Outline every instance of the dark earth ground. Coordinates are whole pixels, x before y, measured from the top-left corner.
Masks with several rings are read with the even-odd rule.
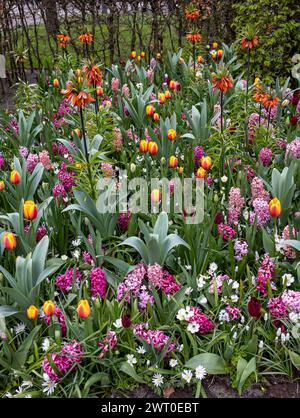
[[[286,379],[280,377],[270,376],[264,382],[252,384],[251,387],[243,392],[241,397],[236,390],[232,388],[228,377],[216,376],[205,379],[203,386],[208,398],[289,398],[300,398],[300,382],[292,382]],[[110,398],[160,398],[150,388],[144,385],[141,385],[135,390],[124,392],[113,391],[109,397]],[[175,389],[169,396],[165,396],[165,398],[194,398],[194,392],[192,388],[187,389]]]

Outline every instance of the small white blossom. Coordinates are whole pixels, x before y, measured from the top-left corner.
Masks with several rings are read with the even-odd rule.
[[[204,379],[207,374],[207,372],[205,368],[201,365],[199,365],[195,370],[195,375],[196,379],[200,380],[200,381]]]
[[[290,284],[293,284],[295,280],[293,276],[291,275],[293,274],[284,274],[282,277],[282,284],[287,286],[288,287],[292,285]]]
[[[193,334],[198,332],[200,327],[199,324],[192,322],[194,323],[189,323],[187,327],[187,330]]]
[[[199,299],[199,303],[203,305],[207,304],[207,298],[204,296],[203,296]]]
[[[264,343],[261,339],[259,343],[259,347],[261,350],[264,346]]]
[[[184,345],[183,344],[179,344],[177,347],[177,350],[180,352],[182,352],[184,348]]]
[[[43,376],[44,382],[42,383],[43,391],[47,396],[48,396],[54,393],[55,389],[57,385],[57,383],[51,380],[49,376],[48,375],[44,373]]]
[[[190,370],[184,370],[181,375],[183,380],[184,380],[188,383],[190,383],[193,377],[193,372]]]
[[[192,287],[188,287],[185,291],[185,295],[188,296],[192,294],[193,290],[193,288]]]
[[[113,323],[114,327],[118,329],[123,327],[122,323],[122,319],[120,318],[119,318]]]
[[[142,355],[146,353],[146,351],[144,347],[142,346],[140,346],[136,348],[136,352],[139,354],[143,354]]]
[[[222,183],[226,183],[228,181],[228,177],[225,175],[221,177],[221,181]]]
[[[239,299],[238,295],[231,295],[231,301],[235,303],[235,301],[236,303]]]
[[[16,334],[19,334],[25,331],[26,327],[24,323],[19,323],[18,325],[14,327],[14,330]]]
[[[209,266],[209,272],[208,270],[209,274],[213,275],[212,274],[217,271],[218,267],[218,265],[214,262],[212,262]]]
[[[137,360],[135,356],[131,354],[128,354],[127,357],[127,361],[130,365],[135,366],[133,365],[137,363]]]
[[[50,346],[50,339],[46,337],[46,339],[45,337],[42,343],[42,350],[45,352],[49,350]]]
[[[178,364],[178,360],[174,359],[171,359],[169,362],[170,367],[173,368],[177,366]]]
[[[152,383],[155,385],[153,386],[159,387],[163,384],[164,378],[161,374],[158,373],[154,374],[154,375],[152,379]]]

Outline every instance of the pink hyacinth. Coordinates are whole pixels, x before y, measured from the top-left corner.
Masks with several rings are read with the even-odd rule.
[[[202,312],[200,308],[196,307],[191,307],[191,310],[193,314],[189,319],[188,322],[197,324],[199,327],[198,333],[201,334],[205,334],[209,332],[214,329],[214,324],[208,316],[207,316],[203,313]]]
[[[170,343],[170,338],[163,332],[159,330],[147,330],[144,324],[139,324],[133,327],[134,335],[144,340],[149,344],[153,346],[158,352],[162,352],[165,348],[167,344],[168,345],[167,354],[171,353],[176,347],[176,343]]]
[[[137,296],[140,290],[142,283],[143,280],[146,274],[146,269],[144,264],[140,262],[134,270],[128,273],[125,278],[123,283],[122,283],[118,286],[117,295],[117,300],[119,301],[123,298],[124,294],[128,292],[132,292],[133,296]]]
[[[230,321],[234,321],[238,319],[241,311],[240,310],[240,309],[236,307],[232,307],[229,305],[227,305],[225,309],[225,310],[228,314],[229,315],[229,319]]]
[[[283,292],[282,297],[282,301],[287,308],[288,309],[297,313],[300,313],[300,293],[299,291],[287,290]]]
[[[36,237],[36,241],[39,242],[47,233],[47,232],[46,228],[42,226],[37,229]]]
[[[128,98],[130,94],[130,90],[127,84],[124,84],[122,87],[122,95],[127,98]]]
[[[119,80],[117,78],[113,77],[111,81],[111,87],[112,91],[116,92],[118,90],[119,86]]]
[[[21,146],[19,150],[19,153],[21,157],[26,158],[27,158],[27,157],[29,153],[29,151],[27,147],[23,146]]]
[[[212,279],[211,282],[209,289],[209,293],[212,294],[214,294],[216,288],[219,295],[222,293],[222,286],[224,281],[229,279],[229,276],[227,275],[218,275],[218,276]]]
[[[59,307],[56,306],[54,316],[57,320],[60,326],[62,336],[65,336],[66,334],[67,329],[66,326],[65,318],[62,311]],[[44,315],[43,316],[47,325],[50,325],[52,321],[50,316]]]
[[[94,267],[90,272],[90,283],[91,283],[90,287],[92,295],[95,298],[99,296],[100,298],[105,299],[106,295],[107,285],[107,281],[105,272],[99,267]]]
[[[283,302],[281,297],[272,297],[268,302],[268,307],[271,315],[276,318],[282,318],[287,316],[287,310],[285,305]]]
[[[67,195],[67,193],[63,185],[62,184],[58,184],[53,187],[52,191],[54,198],[63,197],[64,199]]]
[[[112,143],[115,150],[117,151],[121,151],[123,143],[121,130],[118,128],[114,128],[113,131]]]
[[[235,259],[238,261],[240,261],[247,255],[248,251],[248,246],[247,242],[238,240],[236,240],[234,246],[235,255]]]
[[[155,287],[162,290],[165,294],[171,295],[177,292],[181,287],[175,280],[173,276],[166,270],[164,270],[161,266],[156,263],[153,265],[148,266],[147,270],[147,274],[149,282]]]
[[[127,213],[120,213],[119,217],[117,222],[119,226],[122,231],[127,231],[128,229],[129,224],[131,217],[131,213],[129,209]]]
[[[256,287],[259,292],[262,293],[263,296],[267,296],[268,292],[267,291],[267,282],[271,283],[275,269],[275,266],[273,261],[267,253],[264,257],[260,267],[259,268],[257,275],[257,280]]]
[[[51,160],[49,154],[47,150],[43,150],[43,151],[39,153],[39,160],[42,164],[45,169],[46,170],[50,170],[52,166]]]
[[[236,231],[228,225],[222,223],[218,225],[218,235],[223,235],[223,240],[231,240],[235,237],[236,233]]]
[[[102,163],[101,164],[101,169],[103,173],[104,176],[107,177],[112,177],[113,175],[113,166],[109,163],[104,163],[106,162]]]
[[[154,304],[155,300],[154,296],[149,293],[149,292],[145,290],[141,290],[139,294],[138,295],[139,305],[139,309],[142,311],[146,309],[148,305],[148,304],[152,306]]]
[[[230,225],[237,225],[239,221],[239,218],[241,210],[245,203],[245,199],[241,196],[241,192],[239,188],[233,188],[233,186],[230,190],[229,195],[229,203],[228,216],[228,220]]]
[[[30,153],[27,158],[26,163],[26,167],[28,172],[31,173],[33,172],[35,168],[39,161],[38,156],[38,155]]]
[[[84,250],[83,255],[84,262],[88,264],[92,264],[93,260],[93,258],[91,254],[89,252],[85,251]]]
[[[289,157],[293,159],[299,159],[300,157],[300,137],[297,137],[291,142],[287,145],[286,150],[285,159],[288,159]]]
[[[105,352],[107,352],[113,349],[117,346],[117,335],[115,331],[113,331],[109,330],[106,335],[106,336],[103,340],[103,341],[98,342],[98,346]]]
[[[253,226],[256,220],[257,226],[262,226],[266,224],[270,218],[268,202],[260,198],[258,198],[253,201],[254,212],[250,212],[250,222]]]
[[[51,354],[51,358],[56,367],[63,376],[76,364],[80,364],[83,358],[83,352],[81,351],[81,347],[79,343],[74,340],[72,342],[63,344],[62,348],[60,353],[55,352]],[[61,379],[56,373],[51,366],[47,357],[45,357],[42,364],[43,371],[48,375],[51,380],[58,383]]]
[[[297,232],[295,228],[293,226],[291,229],[289,225],[286,225],[283,231],[282,237],[284,241],[285,240],[296,239],[297,235]],[[295,259],[296,257],[296,252],[294,248],[290,246],[286,245],[284,248],[284,253],[287,258],[291,259]]]
[[[77,267],[76,271],[75,272],[75,268],[69,268],[71,269],[67,269],[65,273],[58,276],[55,280],[55,285],[62,291],[68,291],[72,289],[73,279],[74,281],[74,274],[75,276],[75,282],[78,286],[78,284],[82,279],[82,275]]]
[[[70,172],[68,171],[65,163],[62,163],[58,174],[58,178],[60,182],[64,187],[66,191],[70,191],[71,189],[75,184],[75,174],[74,172]]]
[[[271,164],[273,156],[273,154],[272,150],[266,147],[264,148],[262,148],[259,154],[259,159],[263,166],[267,167],[268,166]]]
[[[270,199],[270,195],[264,188],[263,181],[259,178],[258,177],[254,177],[251,183],[251,191],[252,201],[253,201],[258,198],[267,201],[268,203]]]

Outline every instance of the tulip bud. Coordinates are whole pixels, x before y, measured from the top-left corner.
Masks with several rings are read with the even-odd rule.
[[[55,78],[53,81],[53,86],[54,88],[58,88],[59,86],[59,80]]]
[[[183,174],[184,170],[184,167],[182,166],[180,166],[178,171],[179,171],[180,174]]]
[[[176,88],[176,81],[172,80],[169,82],[169,87],[171,90],[175,90]]]
[[[280,199],[274,198],[269,203],[269,212],[272,217],[279,217],[281,214],[281,204],[279,200]]]
[[[103,94],[103,88],[102,87],[98,87],[97,86],[96,91],[97,96],[102,96]]]
[[[218,50],[217,53],[217,57],[220,58],[223,56],[223,50]]]
[[[75,165],[76,169],[80,170],[82,166],[81,165],[80,163],[76,163]]]
[[[145,58],[145,53],[143,50],[140,55],[142,57],[140,58]]]
[[[215,49],[219,48],[218,47],[218,43],[217,42],[213,42],[212,44],[212,48]]]
[[[169,161],[169,167],[172,168],[177,168],[178,164],[178,158],[175,156],[170,156]]]
[[[152,117],[154,115],[155,109],[153,105],[147,105],[146,108],[146,114],[147,116],[151,116]]]
[[[199,178],[203,179],[204,177],[205,179],[206,171],[204,168],[200,167],[197,171],[196,177]]]
[[[173,141],[176,137],[176,131],[173,129],[169,129],[167,135],[168,135],[168,139],[171,141]]]
[[[212,161],[210,157],[208,156],[206,157],[202,157],[201,160],[201,166],[205,171],[206,169],[206,171],[210,169],[212,165]]]
[[[165,94],[166,99],[169,99],[167,100],[171,99],[171,94],[169,90],[166,90],[164,94]]]
[[[166,158],[165,157],[161,157],[161,161],[160,159],[162,165],[164,165],[166,162]]]
[[[141,140],[140,143],[140,152],[143,153],[147,153],[148,151],[148,141],[146,140]]]
[[[131,325],[131,320],[129,315],[123,315],[121,319],[122,325],[125,328],[129,328]]]
[[[91,309],[88,300],[84,299],[82,300],[80,300],[77,307],[77,313],[79,317],[85,319],[89,317],[91,313]]]
[[[3,236],[3,244],[5,248],[6,249],[10,251],[14,250],[15,249],[17,244],[16,240],[16,236],[12,233],[10,232],[6,232]]]
[[[161,59],[161,54],[159,53],[156,54],[156,59],[159,60]]]
[[[159,189],[153,189],[153,191],[151,193],[151,199],[152,203],[155,203],[156,204],[160,202],[161,198],[161,194]]]
[[[166,97],[164,93],[159,93],[158,95],[158,99],[160,104],[164,104],[166,100]]]
[[[33,320],[37,319],[38,315],[39,315],[39,311],[38,308],[37,308],[33,305],[31,305],[27,310],[27,315],[28,319]]]
[[[261,306],[259,302],[256,297],[251,297],[250,301],[248,303],[248,311],[250,315],[251,316],[257,318],[255,319],[259,319],[261,315]]]
[[[157,155],[158,151],[158,144],[154,141],[150,141],[148,145],[149,153],[154,156]]]
[[[53,316],[55,312],[55,305],[53,301],[49,300],[47,301],[45,301],[43,305],[43,311],[45,315],[49,316]]]
[[[79,128],[75,128],[71,133],[73,138],[75,134],[76,134],[79,138],[81,133]]]
[[[159,121],[159,117],[160,118],[158,113],[154,113],[153,118],[155,122]]]
[[[31,200],[28,200],[24,202],[23,211],[24,218],[28,220],[35,220],[38,214],[38,209],[36,204]]]
[[[11,174],[10,175],[10,182],[15,185],[19,184],[21,181],[21,177],[18,171],[16,170],[12,170]]]
[[[131,163],[130,168],[131,173],[134,173],[136,170],[136,165],[133,163]]]
[[[137,55],[136,51],[132,51],[131,54],[131,58],[134,59],[138,56]]]
[[[199,64],[203,63],[204,60],[202,56],[201,55],[197,57],[197,61]]]
[[[75,71],[75,73],[76,77],[80,77],[81,75],[81,69],[77,68]]]
[[[0,191],[4,190],[5,189],[5,185],[4,181],[0,181]]]

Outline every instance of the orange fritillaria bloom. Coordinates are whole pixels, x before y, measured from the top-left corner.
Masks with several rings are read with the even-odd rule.
[[[213,82],[213,87],[216,88],[222,92],[225,93],[231,88],[233,87],[234,83],[234,82],[231,76],[226,76],[216,75],[213,77],[212,84]]]
[[[67,101],[71,102],[74,106],[79,107],[84,107],[90,103],[95,101],[94,100],[91,95],[84,91],[77,91],[72,88],[72,82],[68,82],[67,85],[66,89],[62,89],[61,92],[65,97]]]
[[[79,39],[80,42],[84,43],[89,44],[93,42],[93,35],[89,33],[84,33],[86,34],[81,34],[78,39]]]
[[[241,40],[241,44],[244,49],[251,49],[256,45],[257,45],[259,41],[257,36],[254,36],[251,40],[247,39],[246,37]]]
[[[86,65],[83,67],[83,71],[85,74],[86,80],[88,81],[88,85],[94,85],[98,86],[101,85],[102,80],[103,76],[102,72],[97,64],[92,66],[90,65]]]
[[[58,34],[57,37],[58,42],[58,46],[63,49],[65,49],[66,48],[67,44],[70,40],[71,39],[70,36],[62,34]]]
[[[190,21],[192,21],[197,20],[200,16],[200,11],[196,9],[192,10],[186,10],[185,13],[185,18]]]
[[[277,97],[273,95],[275,94],[266,93],[263,98],[262,101],[263,104],[266,109],[270,109],[277,106],[280,102],[280,99]]]
[[[201,42],[202,38],[201,34],[199,33],[188,33],[186,36],[186,38],[190,43],[195,44]]]

